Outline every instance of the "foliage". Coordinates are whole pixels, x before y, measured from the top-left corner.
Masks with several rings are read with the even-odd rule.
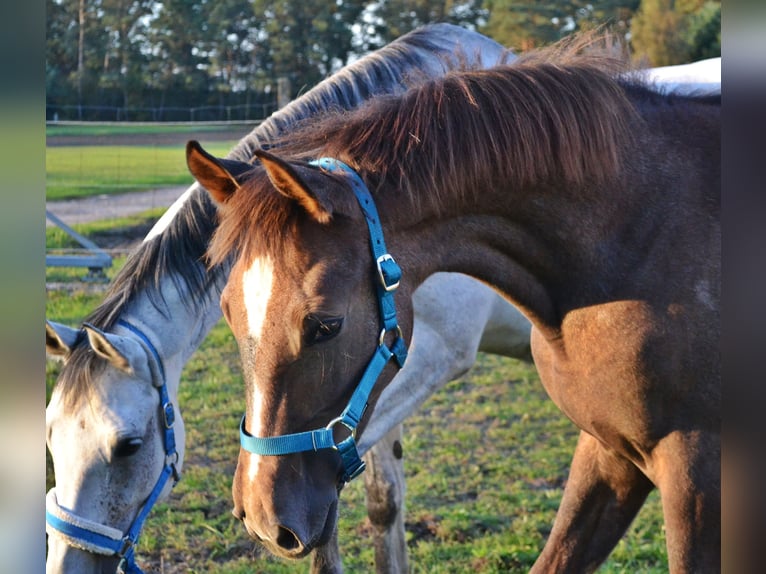
[[[380,47],[419,26],[434,22],[449,22],[477,30],[519,51],[553,42],[571,32],[605,24],[624,37],[631,37],[638,56],[645,56],[656,66],[720,54],[720,0],[605,0],[378,0],[372,3],[361,0],[217,0],[162,0],[47,0],[46,87],[49,120],[57,112],[60,119],[79,119],[83,106],[107,106],[101,111],[89,110],[88,119],[199,120],[203,117],[178,117],[178,109],[215,106],[217,110],[242,108],[246,118],[263,117],[273,111],[280,89],[284,100],[293,98],[357,56]],[[124,106],[132,106],[130,116],[121,111]]]
[[[305,0],[298,2],[291,0],[253,0],[253,6],[257,21],[261,23],[260,41],[270,47],[264,69],[271,71],[271,78],[276,86],[276,78],[287,78],[295,91],[302,92],[345,64],[351,50],[352,26],[363,9],[364,3],[357,0],[345,0],[334,2],[323,0]]]
[[[520,51],[524,51],[557,41],[566,35],[575,31],[588,29],[601,25],[609,25],[617,33],[625,35],[629,28],[630,18],[638,6],[640,0],[607,0],[599,2],[590,2],[583,0],[549,0],[545,2],[537,2],[525,0],[488,0],[487,5],[490,15],[488,23],[481,31],[489,35],[501,43]]]
[[[446,22],[474,29],[486,20],[488,13],[481,0],[381,0],[370,4],[360,18],[361,26],[361,37],[357,39],[357,44],[365,51],[378,48],[411,31],[420,26],[434,22]]]
[[[699,10],[692,14],[690,18],[687,34],[689,45],[688,59],[693,61],[721,56],[721,6],[720,1],[706,1]]]
[[[640,8],[633,21],[631,41],[636,58],[645,60],[650,66],[664,66],[684,63],[698,59],[720,56],[721,52],[720,30],[721,22],[721,1],[703,0],[643,0]]]

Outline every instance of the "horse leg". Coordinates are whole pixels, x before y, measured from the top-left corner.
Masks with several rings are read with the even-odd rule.
[[[701,432],[675,432],[662,439],[652,452],[653,461],[658,469],[657,483],[661,496],[666,530],[669,570],[675,574],[721,572],[721,515],[720,436]]]
[[[338,535],[337,522],[331,538],[326,545],[316,548],[311,554],[310,574],[342,574],[343,570],[338,541]]]
[[[581,431],[561,503],[550,535],[540,555],[533,566],[531,573],[571,572],[576,573],[593,572],[603,562],[622,536],[654,486],[634,464],[606,447],[590,435]]]
[[[373,530],[373,541],[375,552],[376,572],[380,574],[394,574],[408,572],[407,550],[405,537],[404,504],[405,483],[401,444],[402,432],[402,425],[398,424],[390,431],[363,456],[368,469],[364,472],[368,514]]]

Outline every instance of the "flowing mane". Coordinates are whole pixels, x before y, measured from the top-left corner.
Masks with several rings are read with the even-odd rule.
[[[226,157],[251,162],[253,149],[270,146],[273,139],[289,138],[288,131],[303,120],[328,109],[342,109],[357,106],[375,93],[401,92],[413,83],[455,67],[467,67],[468,57],[478,55],[461,53],[462,42],[467,41],[465,30],[452,25],[441,24],[422,27],[366,56],[323,81],[310,91],[267,118],[239,142]],[[195,182],[189,197],[163,232],[145,242],[131,255],[110,285],[103,301],[84,321],[104,330],[110,330],[136,296],[144,292],[160,312],[165,312],[159,284],[163,278],[170,278],[178,289],[188,294],[184,303],[192,310],[199,310],[227,280],[228,266],[224,260],[211,267],[206,264],[206,252],[216,226],[217,210],[206,191]],[[75,346],[57,382],[71,396],[80,394],[103,367],[103,361],[88,351],[89,347],[84,340]],[[502,53],[502,47],[481,36],[485,42]],[[506,50],[500,59],[511,60],[514,56]]]
[[[455,71],[412,88],[402,95],[382,95],[351,111],[330,111],[277,142],[282,159],[302,161],[329,155],[346,163],[364,176],[374,193],[385,185],[400,190],[402,209],[442,211],[445,197],[460,198],[463,193],[477,193],[499,180],[508,181],[517,190],[532,182],[560,179],[577,186],[614,177],[619,171],[622,147],[632,139],[636,115],[626,93],[626,86],[615,78],[628,67],[623,60],[592,50],[582,50],[594,40],[584,36],[562,49],[561,44],[520,57],[511,66],[503,65],[491,69]],[[256,218],[256,213],[265,213],[266,193],[235,193],[226,206],[227,215],[218,228],[210,252],[212,262],[222,262],[230,251],[244,249],[266,230],[253,231],[253,220],[272,229],[269,221]],[[250,189],[260,187],[261,178],[258,173],[250,182]]]

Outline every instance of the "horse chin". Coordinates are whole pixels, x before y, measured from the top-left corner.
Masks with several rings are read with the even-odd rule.
[[[112,574],[116,572],[119,560],[115,558],[94,554],[69,546],[59,541],[54,542],[49,538],[48,556],[46,562],[46,574],[64,574],[68,573],[87,574]]]
[[[315,453],[291,455],[287,457],[266,457],[254,459],[242,449],[232,485],[233,515],[242,522],[249,536],[275,556],[292,560],[303,558],[316,548],[332,542],[336,529],[339,492],[337,486],[338,475],[342,470],[342,463],[333,452],[321,457]],[[252,471],[252,463],[257,463],[257,473]]]

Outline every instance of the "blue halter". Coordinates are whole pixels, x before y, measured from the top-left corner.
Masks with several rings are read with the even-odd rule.
[[[116,322],[138,336],[154,357],[160,374],[161,384],[158,388],[163,416],[163,435],[166,458],[164,467],[155,486],[125,534],[116,529],[90,521],[78,516],[59,506],[55,498],[54,488],[49,492],[46,502],[46,521],[48,526],[62,535],[69,544],[91,552],[121,558],[116,571],[128,574],[144,574],[135,562],[134,549],[145,521],[170,478],[174,479],[173,486],[180,480],[180,475],[176,467],[178,457],[173,427],[175,416],[174,408],[168,393],[163,362],[158,352],[147,336],[136,327],[121,319]]]
[[[240,422],[240,441],[243,448],[253,454],[271,456],[324,449],[334,449],[340,453],[344,466],[343,482],[348,482],[363,472],[365,466],[358,453],[355,440],[356,429],[366,409],[369,395],[375,383],[392,356],[400,368],[405,364],[407,351],[397,319],[393,293],[397,288],[402,275],[401,270],[391,255],[387,252],[377,210],[371,194],[357,173],[341,161],[330,158],[321,158],[310,163],[328,172],[341,172],[349,177],[351,186],[365,216],[369,230],[372,252],[379,281],[375,283],[382,328],[377,347],[360,381],[344,411],[323,428],[304,432],[272,437],[254,437],[245,430],[245,416]],[[336,444],[333,434],[334,429],[340,423],[350,431],[350,436]],[[385,334],[394,330],[397,335],[389,348],[385,343]]]

